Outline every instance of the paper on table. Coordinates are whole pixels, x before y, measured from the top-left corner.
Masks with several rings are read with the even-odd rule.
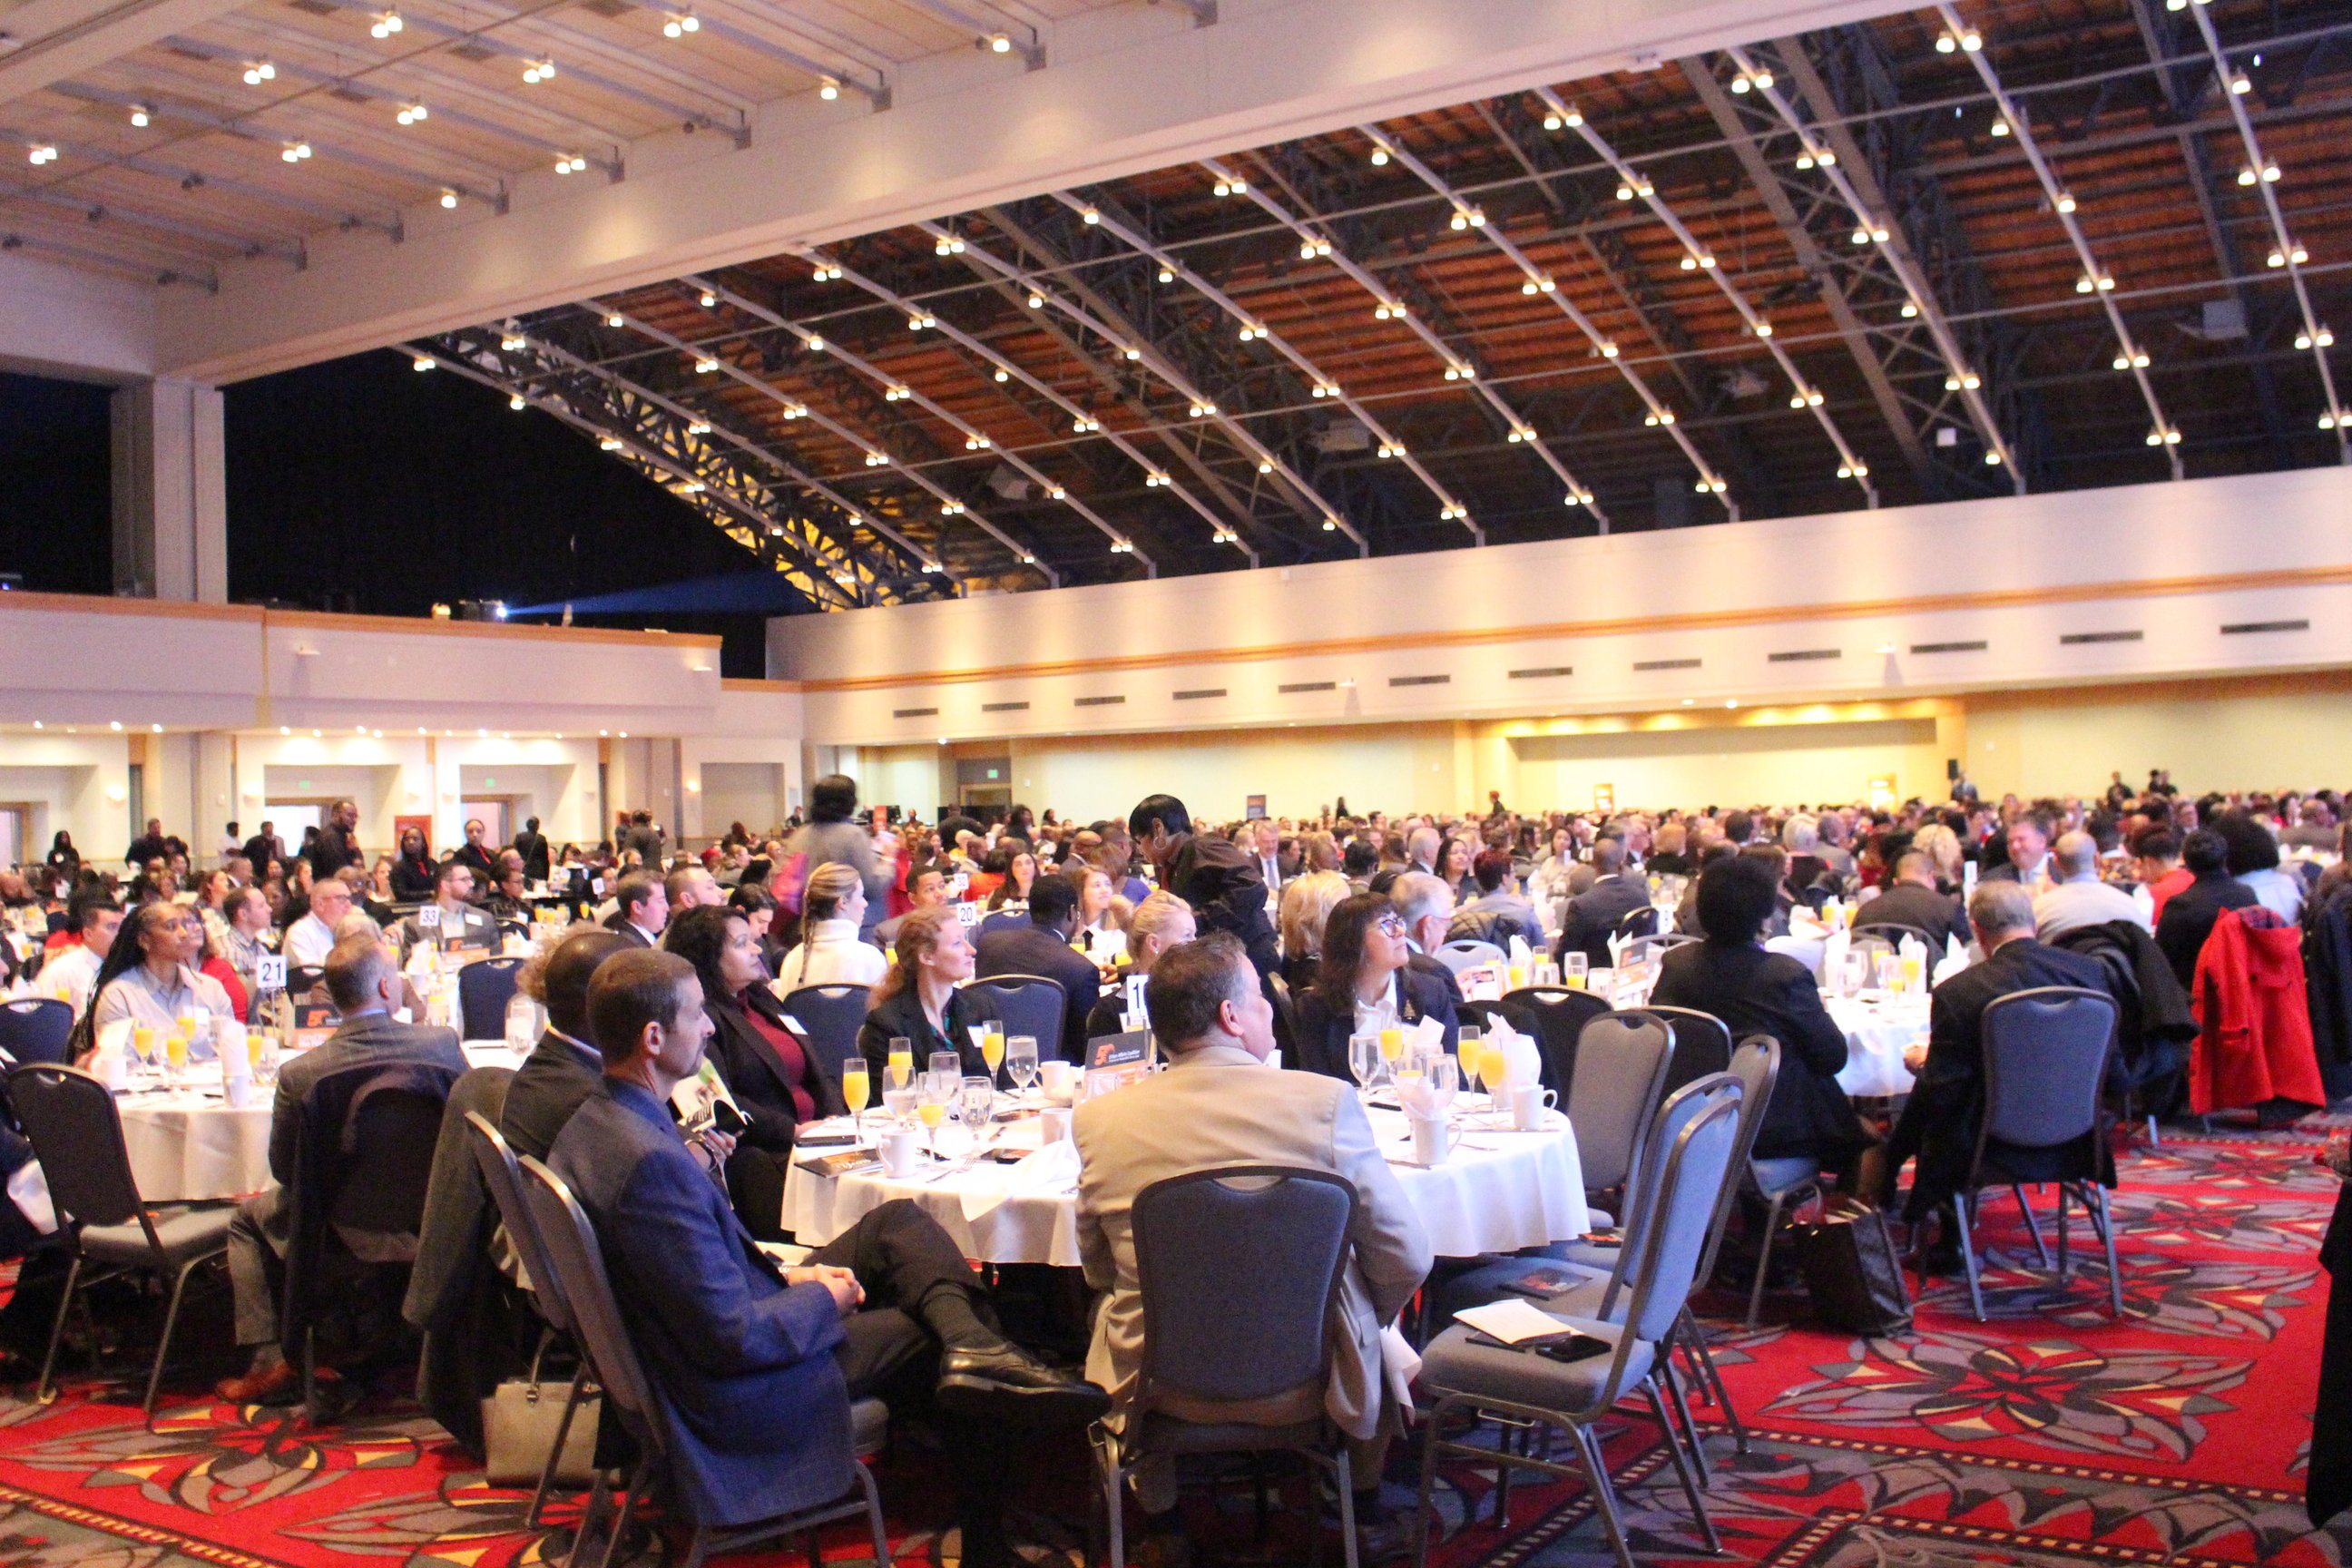
[[[1622,1326],[1588,1319],[1546,1313],[1522,1298],[1511,1297],[1457,1312],[1454,1320],[1508,1345],[1576,1331],[1614,1345],[1622,1332]]]

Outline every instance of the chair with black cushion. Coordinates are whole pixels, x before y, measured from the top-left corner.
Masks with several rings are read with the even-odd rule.
[[[1628,941],[1657,934],[1659,913],[1655,906],[1646,904],[1630,910],[1618,921],[1614,933],[1621,939]]]
[[[71,1005],[57,998],[24,997],[0,1004],[0,1048],[19,1064],[66,1062],[75,1019]]]
[[[524,1179],[515,1153],[494,1124],[477,1110],[466,1113],[470,1150],[521,1268],[522,1280],[548,1334],[579,1349],[578,1327],[525,1194]],[[583,1354],[572,1380],[557,1431],[524,1520],[526,1528],[537,1525],[572,1424],[583,1399],[593,1391],[588,1360]]]
[[[507,1008],[517,990],[519,973],[525,961],[519,957],[497,957],[475,961],[458,973],[458,995],[462,1038],[469,1040],[499,1040],[505,1037]]]
[[[857,1039],[873,996],[868,987],[850,984],[822,984],[799,986],[782,998],[782,1011],[803,1026],[808,1046],[837,1082],[842,1063],[858,1055]]]
[[[982,1015],[992,1013],[1001,1020],[1006,1037],[1027,1036],[1037,1040],[1041,1061],[1061,1056],[1066,1000],[1062,985],[1051,977],[1007,973],[972,982],[963,991],[976,998]]]
[[[320,1328],[372,1286],[403,1287],[415,1259],[440,1128],[457,1072],[435,1063],[361,1064],[325,1074],[310,1086],[298,1107],[295,1151],[286,1196],[291,1215],[284,1259],[279,1332],[287,1346],[300,1349],[304,1399],[279,1436],[305,1413],[314,1425],[321,1419],[315,1376]]]
[[[1896,952],[1896,938],[1890,934],[1894,928],[1890,926],[1856,927],[1850,933],[1849,952],[1874,954],[1881,952],[1893,953]]]
[[[684,1493],[667,1484],[677,1429],[667,1397],[647,1376],[614,1295],[593,1224],[565,1184],[548,1167],[527,1155],[520,1161],[522,1193],[547,1268],[573,1320],[575,1335],[604,1399],[632,1440],[637,1456],[597,1568],[614,1568],[640,1503],[657,1487],[673,1494],[669,1505],[686,1515],[692,1531],[682,1568],[698,1568],[709,1555],[814,1531],[823,1524],[865,1515],[878,1565],[891,1561],[879,1495],[867,1467],[856,1458],[878,1451],[887,1437],[888,1412],[879,1400],[859,1399],[850,1405],[852,1455],[845,1457],[856,1488],[835,1501],[747,1526],[722,1529],[694,1521]]]
[[[79,1287],[141,1271],[171,1281],[169,1302],[146,1387],[143,1409],[152,1415],[189,1279],[202,1264],[225,1256],[233,1208],[152,1207],[142,1198],[131,1170],[113,1096],[98,1079],[61,1064],[34,1063],[13,1068],[6,1079],[8,1099],[41,1166],[71,1258],[35,1395],[43,1404],[56,1397],[52,1376],[63,1329]]]
[[[2070,1280],[2066,1209],[2070,1196],[2080,1202],[2104,1247],[2112,1310],[2119,1321],[2124,1310],[2114,1230],[2104,1190],[2113,1183],[2112,1164],[2104,1158],[2108,1120],[2101,1094],[2115,1046],[2117,1007],[2105,993],[2076,987],[2040,987],[2002,995],[1986,1007],[1981,1023],[1985,1104],[1969,1178],[1955,1198],[1960,1247],[1975,1316],[1984,1321],[1979,1267],[1973,1233],[1983,1187],[2010,1185],[2031,1223],[2024,1183],[2055,1185],[2058,1284]]]
[[[1118,1433],[1098,1425],[1093,1432],[1107,1511],[1109,1568],[1124,1568],[1123,1479],[1147,1456],[1288,1451],[1301,1454],[1332,1475],[1346,1563],[1357,1564],[1351,1478],[1347,1448],[1317,1401],[1313,1417],[1282,1426],[1184,1419],[1154,1405],[1156,1398],[1172,1394],[1192,1408],[1261,1401],[1328,1382],[1331,1353],[1327,1328],[1349,1255],[1348,1234],[1359,1202],[1352,1184],[1333,1173],[1273,1165],[1243,1165],[1193,1172],[1155,1182],[1137,1194],[1131,1211],[1144,1331],[1142,1360],[1128,1417]]]
[[[1905,939],[1916,939],[1925,948],[1930,966],[1946,952],[1946,941],[1915,925],[1889,921],[1857,924],[1851,933],[1856,943],[1865,937],[1882,939],[1897,949]]]
[[[1542,1083],[1559,1094],[1560,1109],[1565,1112],[1570,1106],[1579,1037],[1587,1022],[1613,1011],[1605,998],[1587,989],[1563,986],[1529,986],[1512,991],[1502,999],[1507,1013],[1514,1009],[1529,1021],[1542,1058]]]
[[[1451,1325],[1427,1346],[1417,1383],[1422,1394],[1434,1400],[1424,1441],[1415,1533],[1415,1568],[1427,1563],[1435,1467],[1441,1457],[1464,1458],[1509,1473],[1523,1468],[1586,1482],[1621,1568],[1635,1568],[1594,1426],[1610,1418],[1619,1399],[1633,1392],[1646,1394],[1709,1552],[1721,1551],[1698,1480],[1676,1436],[1659,1373],[1694,1286],[1736,1146],[1742,1088],[1726,1075],[1691,1085],[1675,1105],[1684,1123],[1654,1154],[1646,1199],[1629,1218],[1620,1271],[1626,1298],[1616,1319],[1570,1318],[1561,1323],[1602,1342],[1597,1352],[1564,1363],[1522,1350],[1475,1343],[1466,1326]],[[1448,1421],[1463,1412],[1566,1432],[1576,1466],[1553,1462],[1549,1445],[1519,1452],[1447,1438]]]
[[[1640,1142],[1663,1100],[1674,1049],[1675,1033],[1664,1020],[1641,1015],[1611,1013],[1590,1019],[1580,1036],[1572,1087],[1568,1099],[1585,1186],[1592,1194],[1628,1190],[1637,1166]]]
[[[1285,1058],[1286,1061],[1296,1062],[1296,1041],[1297,1037],[1296,1005],[1288,983],[1279,973],[1269,976],[1269,989],[1276,1014],[1276,1024],[1279,1044],[1291,1053]]]
[[[323,965],[289,965],[287,975],[287,993],[289,997],[299,1000],[307,997],[324,982]]]
[[[1728,1026],[1718,1017],[1697,1010],[1673,1006],[1645,1005],[1636,1011],[1664,1020],[1674,1032],[1675,1046],[1666,1081],[1669,1091],[1697,1079],[1728,1069],[1733,1042]]]
[[[1626,968],[1643,967],[1661,962],[1664,954],[1678,947],[1702,940],[1697,936],[1681,932],[1660,932],[1635,937],[1624,945],[1620,963]]]

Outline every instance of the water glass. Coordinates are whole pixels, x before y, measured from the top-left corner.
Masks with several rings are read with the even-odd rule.
[[[1377,1033],[1367,1032],[1350,1035],[1349,1045],[1349,1064],[1360,1089],[1370,1090],[1381,1075],[1384,1065]]]
[[[1036,1082],[1039,1075],[1038,1044],[1035,1037],[1024,1035],[1007,1037],[1006,1048],[1006,1072],[1016,1089],[1025,1092]]]
[[[1590,966],[1589,954],[1572,951],[1563,954],[1560,962],[1562,969],[1561,979],[1563,984],[1570,988],[1580,990],[1587,988]]]
[[[987,1133],[993,1114],[994,1087],[992,1078],[982,1075],[962,1077],[958,1109],[959,1118],[976,1142]]]
[[[1867,984],[1870,972],[1870,955],[1865,952],[1849,951],[1843,957],[1839,978],[1842,994],[1851,1000]]]
[[[1441,1118],[1446,1114],[1461,1088],[1460,1065],[1455,1057],[1440,1050],[1433,1055],[1426,1068],[1426,1085],[1435,1111]]]
[[[942,1050],[931,1053],[928,1059],[928,1070],[934,1075],[945,1074],[952,1079],[960,1080],[963,1074],[962,1058],[957,1051]]]
[[[1902,963],[1898,955],[1891,952],[1879,952],[1874,955],[1876,979],[1879,990],[1892,992],[1899,987],[1902,973]]]

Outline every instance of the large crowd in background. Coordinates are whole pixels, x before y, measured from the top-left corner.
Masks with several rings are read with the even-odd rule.
[[[1063,1028],[1036,1049],[1075,1064],[1097,1037],[1147,1028],[1168,1058],[1244,1067],[1268,1059],[1324,1079],[1361,1077],[1351,1042],[1431,1024],[1449,1053],[1483,1012],[1444,956],[1466,942],[1584,975],[1616,964],[1629,934],[1671,941],[1643,1005],[1708,1014],[1738,1037],[1770,1036],[1782,1053],[1755,1157],[1799,1162],[1860,1202],[1895,1205],[1905,1163],[1918,1160],[1904,1215],[1923,1221],[1966,1180],[1968,1130],[1981,1108],[1973,1031],[1999,994],[2047,984],[2107,990],[2126,1017],[2126,1057],[2195,1036],[2186,994],[2204,983],[2217,931],[2297,929],[2313,1024],[2299,1048],[2315,1067],[2352,1068],[2352,904],[2341,793],[2333,790],[2180,794],[2161,773],[2091,794],[1985,801],[1962,779],[1943,800],[1525,810],[1355,813],[1341,800],[1306,816],[1213,822],[1157,794],[1118,816],[1080,822],[1019,805],[938,816],[861,802],[849,777],[815,780],[806,819],[680,846],[640,810],[596,845],[551,844],[534,819],[503,847],[470,821],[463,845],[436,855],[414,827],[388,853],[367,854],[347,800],[290,850],[267,824],[201,858],[152,820],[118,864],[85,860],[63,832],[44,862],[0,873],[8,992],[66,1003],[77,1016],[71,1059],[89,1063],[113,1026],[185,1030],[191,1014],[256,1021],[269,987],[314,983],[342,1016],[334,1037],[278,1073],[280,1121],[329,1065],[399,1059],[453,1075],[467,1068],[453,1030],[427,1026],[415,988],[456,946],[534,952],[521,983],[546,1026],[504,1097],[503,1135],[565,1173],[602,1230],[625,1310],[672,1324],[709,1310],[708,1281],[751,1267],[749,1296],[847,1320],[890,1304],[891,1335],[795,1341],[831,1351],[852,1394],[882,1387],[919,1361],[949,1420],[1071,1426],[1100,1417],[1137,1346],[1097,1341],[1087,1380],[1035,1358],[1003,1333],[985,1285],[919,1210],[892,1204],[790,1270],[745,1263],[725,1234],[784,1242],[782,1194],[801,1128],[844,1114],[845,1077],[945,1059],[992,1078],[973,979],[1045,975],[1061,988]],[[1864,1113],[1838,1085],[1848,1045],[1794,939],[1850,925],[1857,938],[1879,926],[1971,967],[1937,985],[1916,1093],[1899,1121]],[[285,1207],[276,1188],[241,1205],[227,1246],[247,1371],[218,1390],[239,1405],[289,1398],[300,1381],[277,1342]],[[1001,1539],[1002,1463],[970,1435],[955,1444],[958,1506],[971,1542]],[[810,986],[862,994],[866,1020],[851,1056],[829,1062],[793,1014]],[[664,1099],[709,1062],[740,1124],[677,1135]],[[806,1435],[776,1415],[752,1433],[787,1458]],[[1415,1288],[1432,1265],[1402,1232],[1391,1265]],[[677,1270],[630,1268],[699,1239],[710,1248]],[[2145,1110],[2176,1109],[2179,1088],[2140,1079]],[[689,1353],[662,1375],[680,1387],[714,1376]],[[1115,1292],[1132,1259],[1087,1275]],[[7,1251],[38,1245],[19,1222]]]

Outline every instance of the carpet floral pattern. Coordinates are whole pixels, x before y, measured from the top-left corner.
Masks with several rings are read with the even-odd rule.
[[[1717,1359],[1752,1436],[1738,1452],[1715,1407],[1696,1405],[1715,1472],[1708,1505],[1729,1557],[1705,1555],[1654,1426],[1630,1409],[1602,1429],[1633,1548],[1645,1561],[1801,1568],[2059,1568],[2097,1563],[2352,1568],[2352,1526],[2312,1531],[2300,1495],[2327,1279],[2315,1261],[2336,1184],[2310,1163],[2317,1120],[2281,1132],[2180,1135],[2126,1154],[2116,1199],[2125,1316],[2110,1317],[2105,1262],[2077,1212],[2068,1283],[2040,1265],[2012,1203],[1986,1204],[1986,1322],[1976,1321],[1960,1280],[1933,1280],[1910,1333],[1872,1341],[1827,1331],[1803,1316],[1801,1296],[1772,1296],[1759,1328],[1742,1329],[1730,1298],[1705,1298]],[[0,1394],[0,1568],[536,1568],[562,1557],[577,1507],[563,1501],[527,1530],[528,1492],[489,1485],[436,1426],[402,1400],[377,1397],[330,1429],[279,1436],[277,1413],[225,1406],[184,1386],[143,1421],[134,1383],[79,1378],[51,1405]],[[1519,1475],[1502,1510],[1493,1466],[1469,1461],[1442,1467],[1434,1562],[1444,1568],[1566,1568],[1610,1562],[1591,1500],[1579,1484]],[[1083,1563],[1088,1523],[1082,1447],[1035,1450],[1010,1517],[1037,1564]],[[902,1563],[951,1568],[959,1555],[929,1457],[900,1455],[880,1471]],[[1301,1534],[1281,1520],[1247,1562],[1282,1562]],[[1404,1505],[1417,1454],[1402,1444],[1391,1466],[1389,1500]],[[824,1542],[828,1563],[866,1563],[853,1531],[835,1529]],[[632,1568],[654,1568],[651,1544]]]

